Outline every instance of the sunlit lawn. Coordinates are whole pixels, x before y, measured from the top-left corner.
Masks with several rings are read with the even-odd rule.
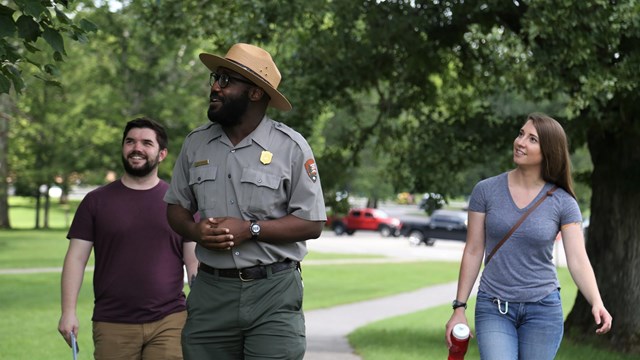
[[[0,316],[3,320],[3,325],[0,329],[0,353],[3,359],[66,359],[69,355],[67,347],[56,330],[60,312],[59,272],[49,273],[0,275],[1,290],[0,295]],[[343,265],[313,265],[305,266],[303,273],[305,284],[305,310],[363,300],[418,288],[435,281],[454,281],[457,265],[453,263],[411,263],[409,264]],[[79,342],[84,358],[90,358],[93,348],[91,337],[91,315],[93,304],[92,281],[92,272],[88,271],[85,276],[83,287],[79,299],[78,309],[81,330]],[[424,274],[431,273],[438,268],[442,275],[431,281],[426,280]],[[7,241],[2,234],[0,241]],[[21,263],[28,267],[27,261]]]
[[[390,319],[383,320],[356,330],[348,337],[351,343],[365,360],[384,360],[391,359],[414,360],[439,360],[447,358],[447,351],[444,341],[444,327],[451,314],[451,309],[448,304],[438,307]],[[561,360],[629,360],[638,359],[638,356],[617,354],[582,344],[577,344],[565,338],[562,343],[556,359]],[[567,269],[562,267],[558,272],[562,287],[562,296],[563,308],[566,316],[573,306],[577,290]],[[477,344],[472,338],[465,359],[479,359]],[[474,317],[475,297],[469,301],[467,317],[473,332],[474,326]]]
[[[68,349],[56,329],[60,313],[59,271],[31,274],[0,274],[0,318],[4,320],[0,330],[0,353],[3,359],[65,359],[69,357]],[[457,263],[419,262],[405,264],[303,265],[303,276],[305,284],[305,310],[309,310],[378,297],[416,289],[431,284],[454,281],[457,274]],[[65,230],[11,230],[0,232],[0,270],[36,268],[61,267],[68,243]],[[91,337],[91,314],[93,306],[92,272],[87,270],[78,305],[81,330],[79,341],[83,358],[91,358],[93,347]],[[309,264],[313,264],[313,260],[329,260],[355,257],[351,255],[338,254],[312,253],[306,258]],[[379,256],[355,256],[359,259]]]
[[[310,253],[303,264],[303,276],[305,284],[305,311],[365,300],[417,289],[429,285],[455,281],[457,277],[458,262],[431,262],[372,264],[313,265],[314,260],[379,257],[379,256]],[[24,274],[0,274],[0,320],[0,358],[16,360],[47,359],[70,359],[70,350],[57,332],[60,305],[59,272],[54,270],[48,273]],[[446,305],[408,315],[381,321],[362,328],[350,335],[350,341],[365,360],[392,359],[446,359],[443,330],[450,313],[450,307]],[[52,230],[20,230],[0,231],[0,269],[31,268],[61,268],[68,243],[64,223],[68,221],[64,209],[52,212]],[[91,316],[93,306],[92,271],[87,271],[77,307],[81,329],[79,340],[81,350],[80,359],[92,359]],[[617,355],[564,340],[557,359],[606,360],[630,360],[638,357]],[[566,269],[560,269],[564,309],[570,311],[577,290]],[[30,217],[35,213],[26,205],[12,209],[12,222],[32,229],[34,223],[24,219],[16,221],[16,217]],[[467,359],[478,359],[477,347],[472,340]],[[469,321],[473,322],[473,299],[468,310]]]
[[[66,238],[67,230],[8,230],[0,231],[0,268],[36,268],[61,267],[69,242]]]
[[[3,359],[66,359],[70,356],[68,348],[56,331],[57,322],[59,318],[59,273],[0,275],[1,288],[0,295],[0,316],[3,320],[3,325],[0,329],[0,353]],[[443,341],[443,329],[450,313],[450,307],[446,305],[408,315],[386,320],[361,328],[350,336],[350,340],[365,360],[388,359],[443,359],[447,357]],[[336,266],[307,266],[305,270],[305,306],[306,310],[353,300],[352,296],[358,299],[378,297],[378,288],[369,285],[372,281],[363,282],[355,281],[363,273],[367,273],[380,287],[397,286],[389,291],[398,291],[425,286],[425,282],[418,282],[409,278],[404,285],[395,285],[401,277],[385,277],[385,273],[405,270],[407,274],[414,270],[427,270],[429,265],[421,268],[413,264],[389,264],[372,267],[367,265],[339,266],[343,269],[332,269]],[[91,272],[87,272],[79,301],[78,311],[81,323],[80,343],[82,359],[89,359],[93,349],[91,337],[91,314],[93,303]],[[631,360],[635,357],[617,355],[564,341],[558,359],[608,359]],[[565,285],[563,291],[564,307],[568,310],[573,302],[574,286]],[[438,268],[455,273],[458,264],[452,263],[437,263]],[[477,359],[477,347],[472,341],[467,359]],[[561,273],[564,284],[569,277],[564,269]],[[469,309],[469,320],[473,322],[473,311]],[[469,308],[473,310],[473,300]],[[350,294],[346,297],[339,295]]]
[[[57,325],[60,314],[60,273],[45,273],[43,274],[8,275],[0,275],[1,290],[0,295],[0,315],[2,322],[0,329],[0,358],[5,359],[27,360],[32,359],[71,359],[71,351],[57,331]],[[80,325],[79,345],[81,350],[81,359],[92,359],[91,316],[93,304],[93,294],[91,284],[92,272],[87,272],[79,299],[78,310]]]
[[[35,197],[23,197],[9,196],[10,216],[10,221],[13,229],[36,229],[36,210],[35,212],[36,201]],[[61,204],[57,198],[52,198],[50,202],[49,217],[49,227],[55,229],[66,229],[70,224],[80,201],[74,200],[70,201],[66,204]],[[44,199],[41,200],[40,220],[39,218],[40,227],[44,227]]]

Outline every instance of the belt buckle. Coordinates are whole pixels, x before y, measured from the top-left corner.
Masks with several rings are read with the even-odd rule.
[[[238,272],[239,279],[244,282],[250,282],[256,280],[254,279],[245,279],[243,276],[243,269],[240,269]]]

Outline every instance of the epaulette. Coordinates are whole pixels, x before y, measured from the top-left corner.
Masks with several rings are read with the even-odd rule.
[[[302,148],[309,147],[307,140],[298,132],[292,128],[285,124],[277,121],[274,121],[276,129],[285,134],[295,142]]]
[[[186,137],[189,137],[194,134],[200,132],[208,130],[212,127],[216,125],[218,125],[211,122],[204,124],[192,130]]]

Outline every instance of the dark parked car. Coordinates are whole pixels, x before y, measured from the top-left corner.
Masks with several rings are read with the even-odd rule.
[[[404,221],[401,230],[401,234],[409,238],[411,245],[419,245],[423,243],[428,246],[432,246],[436,239],[466,241],[467,227],[467,211],[442,210],[441,209],[434,212],[428,221],[423,222],[411,221]]]

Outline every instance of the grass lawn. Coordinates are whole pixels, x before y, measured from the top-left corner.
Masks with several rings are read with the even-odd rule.
[[[66,239],[67,230],[6,230],[0,231],[0,269],[15,268],[35,268],[62,267],[64,258],[70,241]],[[90,265],[94,261],[90,258]]]
[[[0,275],[1,288],[0,295],[0,315],[4,326],[0,327],[0,353],[3,358],[19,360],[36,359],[69,359],[69,350],[56,330],[59,317],[59,273],[38,274]],[[303,271],[305,282],[305,309],[309,310],[415,289],[431,283],[453,281],[458,267],[457,263],[422,263],[362,265],[329,265],[306,266]],[[439,307],[395,318],[384,320],[356,330],[349,338],[353,346],[366,360],[389,359],[417,360],[442,359],[447,357],[443,339],[443,328],[450,314],[450,306]],[[93,350],[90,319],[93,305],[92,282],[92,272],[87,272],[79,300],[78,310],[81,330],[79,338],[82,359],[90,359]],[[564,341],[557,359],[606,360],[630,360],[635,357],[614,354]],[[566,269],[561,269],[560,274],[563,287],[563,304],[567,312],[571,307],[576,291]],[[397,274],[439,274],[437,279],[426,281],[423,276],[418,279]],[[478,359],[477,346],[472,339],[467,359]],[[473,298],[467,313],[473,329]]]
[[[358,329],[349,336],[349,341],[359,354],[366,360],[386,360],[391,359],[414,360],[436,360],[445,359],[448,353],[444,340],[444,327],[451,314],[450,304],[414,313],[394,318],[386,319]],[[613,353],[583,344],[577,344],[565,339],[562,343],[556,360],[631,360],[638,359],[637,355],[626,355]],[[562,267],[559,271],[559,276],[562,287],[562,300],[565,317],[572,308],[577,290],[567,269]],[[479,359],[477,344],[472,338],[465,359]],[[467,317],[473,333],[474,329],[474,318],[475,298],[471,298],[469,302]]]
[[[16,360],[47,359],[69,359],[71,351],[56,330],[60,314],[60,273],[55,271],[47,273],[13,274],[0,274],[0,318],[3,322],[0,328],[0,358]],[[422,287],[456,280],[459,264],[454,262],[422,262],[414,263],[315,265],[310,261],[302,266],[305,285],[305,310],[316,309],[414,290]],[[359,329],[349,336],[350,341],[365,360],[388,359],[446,359],[443,328],[452,310],[446,305],[405,316],[384,320]],[[0,230],[0,269],[61,267],[67,248],[66,229],[77,203],[69,205],[69,209],[52,204],[50,230],[28,230],[34,227],[33,199],[11,198],[11,222],[21,230]],[[78,302],[80,359],[92,359],[91,316],[93,305],[92,272],[87,271]],[[564,341],[557,359],[606,360],[630,360],[637,357],[619,355]],[[570,310],[577,290],[566,269],[560,270],[564,308]],[[328,260],[346,258],[366,258],[379,256],[310,253],[305,260]],[[467,359],[478,359],[477,347],[472,340]],[[467,315],[473,322],[473,303]]]
[[[36,200],[34,197],[25,197],[11,196],[9,199],[9,213],[11,225],[13,229],[36,229],[36,210],[35,212]],[[58,198],[52,198],[50,202],[49,217],[49,227],[53,229],[66,229],[70,225],[76,210],[80,202],[76,200],[69,201],[68,204],[60,204]],[[41,228],[44,224],[44,198],[42,198],[41,202],[40,219],[39,221]]]
[[[57,326],[60,314],[60,273],[45,273],[43,274],[8,275],[0,275],[1,290],[0,295],[0,314],[3,324],[0,328],[0,358],[5,359],[25,360],[36,359],[71,359],[71,351],[57,331]],[[80,321],[80,333],[78,338],[80,349],[80,359],[93,359],[93,344],[91,334],[91,317],[93,305],[93,294],[91,284],[92,272],[87,272],[85,276],[84,285],[81,291],[78,307],[78,314]]]
[[[302,275],[305,286],[304,303],[305,310],[309,310],[356,302],[400,293],[415,290],[426,286],[456,281],[459,265],[451,262],[427,262],[376,264],[356,264],[305,266],[303,261],[303,268]]]
[[[56,330],[60,312],[60,292],[59,287],[60,273],[49,273],[0,275],[1,290],[0,295],[0,315],[4,326],[0,327],[0,353],[3,358],[18,360],[45,359],[67,359],[70,351]],[[367,299],[417,288],[441,281],[454,281],[458,265],[454,263],[409,263],[410,264],[344,265],[328,265],[306,266],[303,271],[305,286],[305,309],[308,310]],[[92,280],[92,272],[86,272],[84,282],[79,299],[78,310],[81,331],[78,339],[81,350],[82,358],[91,358],[93,347],[91,336],[91,316],[93,305]],[[435,272],[442,274],[427,282],[423,274]]]
[[[67,250],[69,241],[66,239],[67,229],[39,230],[31,230],[19,229],[17,230],[4,230],[0,231],[0,269],[61,267]],[[314,253],[308,255],[305,259],[312,260],[331,260],[345,258],[377,258],[381,256],[333,254],[329,253]],[[93,265],[93,255],[89,261],[89,266]]]
[[[4,326],[0,327],[0,353],[3,359],[69,359],[69,349],[56,330],[60,314],[60,272],[30,274],[0,274],[0,315]],[[357,301],[416,289],[431,284],[454,281],[457,275],[458,264],[454,263],[430,262],[409,263],[338,265],[303,265],[303,276],[305,284],[305,310],[309,310]],[[61,267],[68,244],[65,229],[55,230],[9,230],[0,232],[0,269]],[[79,299],[78,310],[81,331],[78,339],[81,351],[81,358],[90,358],[93,351],[90,320],[93,306],[92,273],[87,270]],[[357,256],[340,254],[310,253],[306,260],[328,260],[346,258],[374,258],[379,256]]]

